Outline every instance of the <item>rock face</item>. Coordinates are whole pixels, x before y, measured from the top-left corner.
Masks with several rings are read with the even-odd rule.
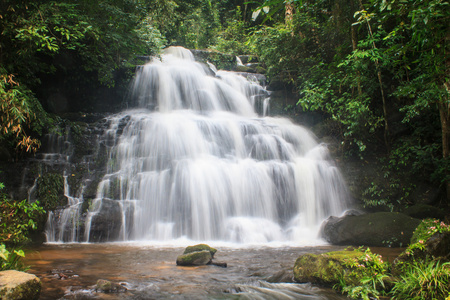
[[[362,255],[363,253],[359,251],[338,251],[334,252],[330,252],[321,254],[306,254],[299,257],[296,261],[294,267],[294,279],[296,282],[303,283],[309,282],[309,283],[325,285],[331,286],[339,282],[339,278],[342,276],[346,276],[346,269],[344,266],[344,260],[351,258],[356,258]]]
[[[186,254],[181,255],[177,257],[176,264],[180,266],[197,266],[210,264],[212,261],[212,257],[210,251],[204,250],[203,251],[199,251],[193,252]]]
[[[39,278],[34,275],[23,272],[12,270],[0,272],[0,299],[5,300],[30,300],[39,299],[40,294],[41,290],[41,282]]]
[[[416,227],[420,224],[420,220],[412,218],[403,214],[386,212],[377,212],[379,213],[368,214],[356,216],[352,215],[348,215],[341,217],[330,217],[324,222],[321,232],[323,238],[331,244],[340,245],[359,245],[385,247],[387,246],[394,247],[406,246],[409,242]]]

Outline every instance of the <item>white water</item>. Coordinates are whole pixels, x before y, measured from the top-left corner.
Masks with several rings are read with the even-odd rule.
[[[259,113],[264,117],[268,106],[268,93],[259,85],[233,73],[221,71],[213,72],[206,66],[195,62],[191,53],[187,49],[172,47],[160,60],[156,60],[138,69],[131,94],[139,107],[109,117],[110,126],[102,139],[110,144],[107,172],[98,187],[97,194],[84,221],[85,227],[84,240],[89,242],[102,240],[171,242],[177,240],[216,241],[244,244],[282,243],[307,244],[318,243],[317,235],[321,222],[330,215],[340,215],[347,207],[347,191],[339,172],[330,159],[325,145],[319,144],[308,130],[284,118],[259,117],[254,108],[265,107]],[[100,237],[95,228],[104,227],[106,222],[111,231]],[[53,241],[68,240],[58,236]]]

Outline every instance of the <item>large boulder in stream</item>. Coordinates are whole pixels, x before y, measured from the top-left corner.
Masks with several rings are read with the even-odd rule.
[[[0,272],[0,299],[5,300],[30,300],[39,299],[41,290],[41,281],[37,276],[23,272],[13,270],[9,270]]]
[[[212,257],[210,252],[206,250],[202,250],[204,251],[198,251],[192,252],[178,256],[176,262],[177,266],[195,266],[206,265],[211,264],[212,260]]]
[[[347,215],[340,217],[329,217],[322,226],[321,234],[324,239],[330,243],[336,245],[357,245],[387,247],[397,247],[406,246],[410,241],[414,231],[421,221],[400,213],[382,212],[359,215]]]
[[[223,262],[219,262],[213,261],[214,254],[217,252],[217,249],[213,248],[208,245],[204,244],[196,244],[198,245],[190,246],[186,247],[182,255],[177,256],[176,264],[179,266],[194,266],[209,265],[213,265],[221,267],[227,267],[227,263]]]

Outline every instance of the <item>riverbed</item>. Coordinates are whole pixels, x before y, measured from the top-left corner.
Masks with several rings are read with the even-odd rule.
[[[329,246],[299,247],[269,247],[265,246],[247,247],[220,246],[210,245],[219,249],[215,256],[215,261],[228,263],[226,268],[211,265],[195,267],[176,267],[176,257],[183,253],[184,247],[126,243],[107,243],[105,244],[45,244],[28,253],[26,262],[30,267],[29,272],[35,274],[41,278],[43,285],[41,299],[216,299],[348,299],[332,290],[308,284],[292,284],[292,268],[299,255],[306,253],[319,253],[344,249],[344,247]],[[127,291],[113,294],[95,292],[95,285],[98,279],[105,279],[122,285]],[[280,279],[285,283],[269,283]]]

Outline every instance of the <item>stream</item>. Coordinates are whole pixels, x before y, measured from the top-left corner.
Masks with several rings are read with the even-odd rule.
[[[103,244],[45,244],[34,249],[28,254],[26,263],[31,267],[29,272],[37,275],[42,280],[43,288],[40,299],[215,299],[348,299],[332,290],[308,284],[284,283],[268,283],[279,277],[283,277],[282,281],[292,281],[292,268],[299,255],[307,253],[319,253],[345,249],[336,246],[292,247],[243,246],[215,245],[218,250],[215,256],[216,261],[228,263],[228,267],[224,268],[212,265],[195,267],[176,267],[176,257],[183,253],[184,247],[130,243],[105,243]],[[97,293],[94,286],[99,278],[122,284],[128,291],[113,294]]]

